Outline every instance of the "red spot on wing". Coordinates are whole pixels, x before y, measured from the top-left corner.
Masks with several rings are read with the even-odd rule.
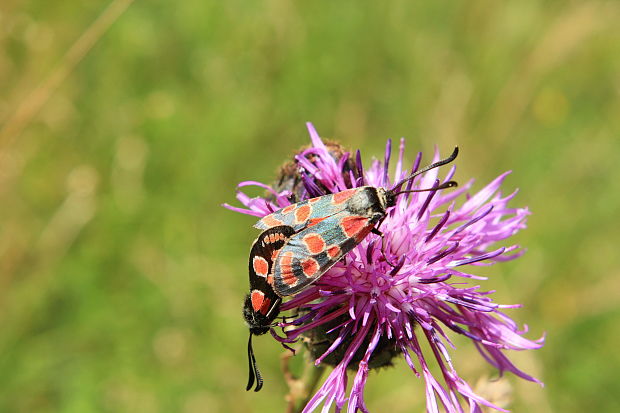
[[[308,203],[313,204],[320,201],[323,198],[321,197],[318,197],[314,198],[310,199],[309,198]]]
[[[355,237],[355,241],[358,243],[360,243],[370,232],[372,228],[372,226],[367,226],[364,228],[359,232],[357,234]]]
[[[283,224],[283,221],[277,219],[272,216],[274,215],[268,215],[261,219],[261,222],[269,228],[281,225]]]
[[[302,223],[306,221],[310,215],[312,210],[312,209],[309,205],[305,204],[296,209],[295,213],[295,217],[296,223]]]
[[[285,238],[284,234],[280,233],[271,233],[273,234],[269,234],[264,240],[264,243],[267,244],[272,244],[279,241],[284,240]]]
[[[303,237],[303,241],[306,247],[310,254],[314,255],[318,254],[324,250],[326,245],[325,241],[323,240],[322,236],[316,233],[311,233]]]
[[[258,290],[253,290],[251,293],[251,297],[252,307],[255,312],[259,312],[260,311],[263,304],[264,298],[265,300],[265,295],[262,291]]]
[[[332,259],[338,256],[339,255],[341,250],[339,246],[335,245],[334,246],[330,246],[327,250],[327,255]]]
[[[343,231],[347,237],[352,238],[362,231],[363,229],[367,227],[370,229],[368,223],[370,219],[360,216],[348,216],[341,219],[340,225]]]
[[[293,274],[293,252],[289,251],[283,254],[279,261],[280,265],[280,270],[282,281],[288,285],[295,285],[299,279]]]
[[[266,259],[260,256],[255,256],[253,259],[253,268],[256,274],[260,276],[266,277],[268,273],[269,269],[268,268],[268,263]]]
[[[284,208],[282,211],[283,214],[287,214],[293,211],[296,207],[295,203]]]
[[[267,282],[269,285],[273,285],[274,280],[273,275],[274,274],[271,274],[267,276]]]
[[[286,284],[290,286],[293,286],[297,284],[298,280],[297,276],[294,275],[292,271],[286,273],[282,273],[282,281]]]
[[[306,277],[312,277],[316,275],[319,269],[319,265],[317,261],[313,258],[309,258],[304,260],[301,262],[303,272]]]
[[[280,265],[284,270],[284,267],[291,267],[292,269],[293,252],[289,251],[283,253],[281,258],[280,259]]]
[[[319,218],[313,218],[309,220],[308,227],[314,226],[315,225],[321,222],[327,218],[325,217],[321,217]]]
[[[261,306],[259,310],[259,312],[263,314],[263,315],[267,315],[271,305],[271,301],[269,298],[265,297]]]
[[[332,202],[335,204],[341,204],[345,202],[351,198],[357,191],[356,189],[349,189],[333,194]]]

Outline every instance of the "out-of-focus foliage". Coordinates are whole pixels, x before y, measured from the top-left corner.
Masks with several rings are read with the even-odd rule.
[[[255,340],[255,349],[267,383],[261,394],[245,393],[247,330],[241,320],[241,301],[247,289],[247,254],[255,233],[252,219],[220,208],[222,202],[234,202],[236,182],[248,179],[271,181],[279,165],[308,140],[303,122],[311,120],[323,136],[336,138],[351,148],[362,148],[365,160],[381,155],[386,137],[407,137],[411,160],[416,147],[430,155],[435,144],[446,153],[457,143],[461,148],[456,178],[463,181],[476,176],[476,189],[506,169],[514,170],[504,187],[521,189],[513,205],[530,205],[529,228],[517,237],[529,252],[517,261],[483,269],[492,278],[481,285],[496,290],[500,303],[524,303],[524,309],[509,311],[519,322],[529,323],[531,339],[547,333],[547,345],[541,351],[514,355],[518,365],[546,382],[545,388],[513,379],[490,381],[495,375],[466,341],[456,340],[456,367],[482,394],[519,412],[620,411],[618,303],[620,299],[619,219],[620,215],[620,3],[613,1],[396,1],[392,2],[326,1],[141,1],[131,4],[79,63],[64,54],[111,1],[72,2],[7,0],[0,4],[0,412],[283,412],[286,387],[279,368],[280,347],[267,336]],[[395,368],[370,375],[367,398],[371,412],[424,411],[423,385],[400,360]],[[60,88],[31,93],[65,68],[70,68]],[[46,104],[34,116],[21,119],[16,113],[42,101]]]

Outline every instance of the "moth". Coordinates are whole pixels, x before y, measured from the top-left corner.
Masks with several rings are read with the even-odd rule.
[[[246,390],[250,390],[254,384],[255,378],[257,383],[255,391],[259,391],[262,387],[263,383],[262,377],[257,367],[252,346],[252,336],[264,334],[268,332],[279,313],[279,309],[282,298],[273,290],[273,261],[278,252],[295,232],[291,226],[277,226],[268,229],[261,233],[252,246],[249,259],[250,293],[246,296],[243,311],[244,318],[249,327],[250,333],[248,343],[249,378]]]
[[[417,176],[430,170],[452,162],[458,156],[458,146],[450,156],[413,173],[390,188],[363,186],[302,201],[282,208],[260,219],[253,227],[263,230],[253,245],[250,254],[249,272],[250,276],[250,293],[246,297],[243,314],[250,330],[248,345],[249,375],[247,390],[251,389],[256,378],[256,392],[262,388],[263,380],[257,367],[252,347],[252,335],[261,335],[268,332],[278,314],[282,298],[298,293],[319,279],[326,272],[372,232],[383,237],[377,227],[386,216],[389,208],[395,206],[397,197],[404,193],[432,191],[455,187],[458,183],[449,181],[432,188],[400,191],[401,186]]]

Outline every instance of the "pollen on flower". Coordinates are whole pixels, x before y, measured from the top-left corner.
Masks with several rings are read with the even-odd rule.
[[[530,340],[523,337],[524,331],[500,310],[507,307],[494,302],[491,293],[480,288],[482,278],[475,275],[476,266],[515,259],[523,253],[518,245],[512,245],[506,240],[525,227],[528,209],[509,206],[516,194],[503,195],[500,189],[507,172],[476,191],[472,180],[455,190],[434,190],[400,195],[379,227],[384,237],[363,233],[355,241],[361,241],[313,284],[282,305],[281,311],[294,310],[295,317],[280,324],[283,332],[277,338],[283,342],[301,341],[317,364],[333,365],[333,370],[305,407],[304,413],[335,405],[338,412],[348,403],[348,411],[368,411],[364,399],[364,390],[370,369],[391,365],[394,357],[401,356],[416,375],[424,381],[428,412],[469,410],[478,411],[484,406],[501,410],[498,406],[476,394],[469,384],[459,376],[450,358],[451,347],[450,336],[461,335],[469,339],[485,360],[501,373],[510,372],[526,380],[539,382],[516,367],[507,356],[508,350],[539,349],[544,339]],[[393,144],[388,141],[383,162],[375,161],[366,169],[359,150],[352,157],[339,144],[324,144],[312,126],[308,124],[312,145],[298,152],[293,163],[288,163],[275,187],[259,184],[270,193],[266,197],[250,198],[241,193],[237,196],[246,208],[226,207],[260,218],[298,201],[364,186],[388,188],[420,168],[422,157],[420,152],[409,167],[404,163],[405,143],[401,139],[392,177],[389,172]],[[437,187],[451,180],[457,170],[453,166],[441,175],[438,169],[429,170],[403,185],[405,191]],[[293,273],[293,262],[298,259],[290,254],[279,258],[285,282],[296,283],[297,279]],[[362,232],[354,218],[346,218],[341,223],[342,231],[350,238]],[[335,258],[340,252],[338,245],[322,246],[326,254]],[[429,363],[436,363],[442,374],[434,377]],[[348,374],[354,374],[353,386],[347,392]],[[440,160],[439,153],[434,153],[433,161]],[[341,193],[332,199],[347,198]],[[308,264],[303,271],[312,270]],[[241,186],[258,183],[245,182]]]

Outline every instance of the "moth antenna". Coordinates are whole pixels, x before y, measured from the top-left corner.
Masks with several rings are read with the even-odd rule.
[[[253,361],[254,357],[251,340],[252,342],[252,335],[251,331],[249,335],[248,350],[249,373],[248,385],[247,383],[246,391],[249,391],[252,387],[254,383],[255,379],[255,375],[254,371],[255,365],[252,361]]]
[[[250,332],[248,343],[248,351],[249,373],[249,377],[248,384],[246,388],[246,392],[250,390],[254,384],[256,378],[256,387],[254,391],[256,392],[260,391],[263,385],[263,380],[259,370],[256,364],[256,360],[254,354],[252,344],[252,333]]]
[[[257,366],[255,364],[255,369],[257,384],[254,390],[256,392],[260,391],[262,389],[263,385],[263,379],[261,374]]]
[[[392,187],[392,191],[399,187],[404,183],[412,179],[417,176],[430,170],[442,166],[451,162],[457,157],[459,150],[457,146],[449,157],[429,165],[422,169],[413,173],[406,178],[402,180]]]
[[[405,193],[424,192],[438,190],[450,188],[459,186],[457,185],[459,184],[455,181],[449,181],[435,187],[422,189],[410,190],[405,191],[397,192],[392,195],[396,196]]]

